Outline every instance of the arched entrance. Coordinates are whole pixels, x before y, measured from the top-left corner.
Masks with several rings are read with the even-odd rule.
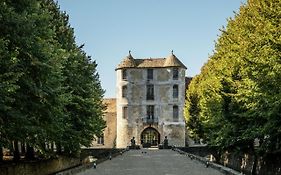
[[[141,143],[143,147],[147,147],[156,146],[160,143],[160,136],[159,132],[155,129],[151,127],[149,127],[145,129],[141,134]]]

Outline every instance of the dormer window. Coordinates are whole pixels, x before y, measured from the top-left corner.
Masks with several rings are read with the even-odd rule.
[[[127,80],[127,71],[128,70],[124,69],[122,71],[122,80]]]
[[[147,69],[147,80],[153,80],[153,69]]]
[[[178,68],[173,68],[173,79],[176,80],[178,79],[179,75],[179,73]]]

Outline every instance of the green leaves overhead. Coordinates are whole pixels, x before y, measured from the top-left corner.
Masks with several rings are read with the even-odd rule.
[[[259,139],[261,144],[260,149],[263,151],[271,151],[280,150],[281,126],[281,62],[281,1],[269,0],[260,1],[258,0],[248,0],[247,4],[241,6],[239,12],[235,15],[234,19],[229,19],[226,28],[223,27],[221,35],[216,44],[215,51],[208,61],[203,67],[200,74],[194,78],[187,93],[186,110],[187,125],[192,132],[204,139],[210,144],[221,146],[223,148],[235,146],[252,145],[254,139]],[[192,100],[195,96],[197,100]]]

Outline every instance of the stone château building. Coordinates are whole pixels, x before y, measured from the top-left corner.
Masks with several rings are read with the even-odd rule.
[[[185,98],[185,75],[186,67],[173,53],[166,58],[158,58],[136,59],[135,60],[129,51],[129,55],[123,59],[116,69],[116,89],[116,99],[104,100],[109,106],[105,119],[107,121],[108,125],[104,133],[104,143],[103,147],[112,147],[123,148],[130,145],[130,141],[134,136],[137,145],[148,146],[156,146],[164,141],[165,136],[167,136],[170,145],[185,146],[185,122],[183,113]],[[114,104],[117,111],[112,111]],[[112,131],[116,131],[116,133],[112,133]]]

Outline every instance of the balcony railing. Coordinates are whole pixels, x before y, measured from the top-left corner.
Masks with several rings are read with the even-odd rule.
[[[157,124],[158,122],[158,118],[150,118],[146,117],[142,119],[143,121],[143,123],[150,124]]]

